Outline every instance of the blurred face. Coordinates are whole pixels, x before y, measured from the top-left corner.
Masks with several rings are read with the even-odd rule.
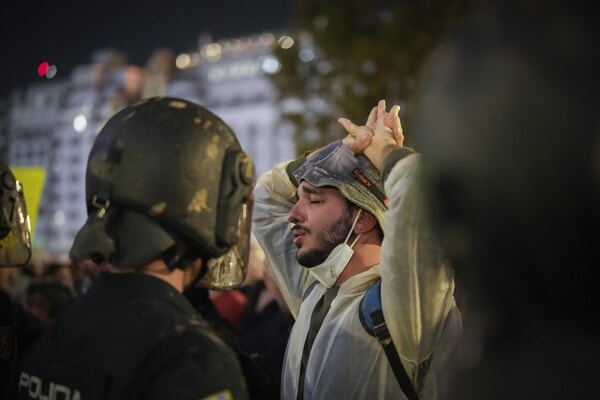
[[[248,268],[246,276],[242,286],[252,285],[262,280],[263,280],[265,272],[265,256],[263,251],[258,242],[252,241],[250,246],[250,250],[248,262]]]
[[[46,327],[50,326],[54,319],[50,317],[48,311],[48,302],[38,293],[33,294],[28,294],[25,300],[24,309],[28,312],[34,316]]]
[[[344,241],[352,226],[353,213],[342,194],[336,188],[328,187],[316,187],[304,181],[299,185],[297,193],[298,200],[289,213],[288,218],[292,224],[293,242],[298,247],[297,259],[300,264],[306,267],[313,267],[322,263],[336,246]]]
[[[5,290],[3,291],[9,292],[12,284],[13,279],[15,279],[20,273],[18,267],[8,267],[6,268],[0,268],[0,290]]]

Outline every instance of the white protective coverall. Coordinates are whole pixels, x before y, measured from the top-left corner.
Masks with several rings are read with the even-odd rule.
[[[353,277],[341,285],[315,339],[308,362],[304,387],[304,399],[355,399],[364,400],[405,399],[384,352],[376,338],[368,334],[359,320],[359,304],[366,291],[381,275],[383,312],[393,340],[403,364],[421,399],[441,399],[448,361],[462,331],[462,319],[453,296],[454,288],[453,271],[444,261],[441,251],[433,242],[423,213],[421,195],[416,184],[420,155],[413,153],[397,161],[384,177],[384,186],[390,207],[385,216],[385,237],[383,241],[380,265]],[[303,348],[313,308],[327,288],[319,281],[305,297],[306,290],[317,279],[296,261],[297,249],[293,243],[288,214],[295,202],[296,187],[289,178],[285,169],[287,163],[281,163],[260,177],[255,188],[255,204],[253,214],[254,235],[264,249],[275,279],[296,321],[289,338],[282,376],[282,400],[296,400]]]

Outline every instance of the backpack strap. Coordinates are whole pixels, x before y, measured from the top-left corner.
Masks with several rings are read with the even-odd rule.
[[[418,400],[418,396],[413,385],[402,364],[393,342],[383,315],[381,303],[381,280],[378,280],[372,287],[368,289],[359,306],[359,315],[362,325],[369,334],[376,337],[381,345],[388,359],[388,361],[401,388],[405,395],[411,400]]]
[[[311,283],[305,291],[303,295],[303,297],[302,301],[304,301],[312,291],[314,288],[319,282],[320,281],[316,280],[315,281]]]

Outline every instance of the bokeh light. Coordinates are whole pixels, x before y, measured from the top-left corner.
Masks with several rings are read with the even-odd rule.
[[[57,72],[57,68],[56,65],[50,65],[45,75],[47,79],[51,79],[55,77]]]
[[[191,66],[192,62],[191,56],[187,53],[182,53],[176,57],[175,63],[177,68],[181,70],[189,68]]]
[[[47,79],[51,79],[55,77],[57,73],[57,69],[56,65],[51,65],[48,61],[44,61],[39,64],[37,68],[37,72],[40,77],[46,77]]]
[[[279,38],[277,44],[283,49],[287,49],[291,48],[294,44],[294,40],[292,37],[285,35]]]
[[[73,128],[74,128],[76,132],[82,132],[86,129],[87,125],[87,119],[85,115],[81,114],[79,114],[74,118],[73,123]]]
[[[41,77],[46,75],[50,68],[50,65],[46,60],[38,65],[37,71],[39,76]]]

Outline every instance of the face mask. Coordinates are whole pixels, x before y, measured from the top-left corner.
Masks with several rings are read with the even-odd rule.
[[[358,235],[350,246],[347,243],[363,209],[359,209],[351,228],[344,242],[337,245],[330,253],[324,262],[316,266],[309,269],[309,272],[324,285],[328,288],[333,287],[335,283],[347,265],[354,253],[353,247],[361,235]]]

